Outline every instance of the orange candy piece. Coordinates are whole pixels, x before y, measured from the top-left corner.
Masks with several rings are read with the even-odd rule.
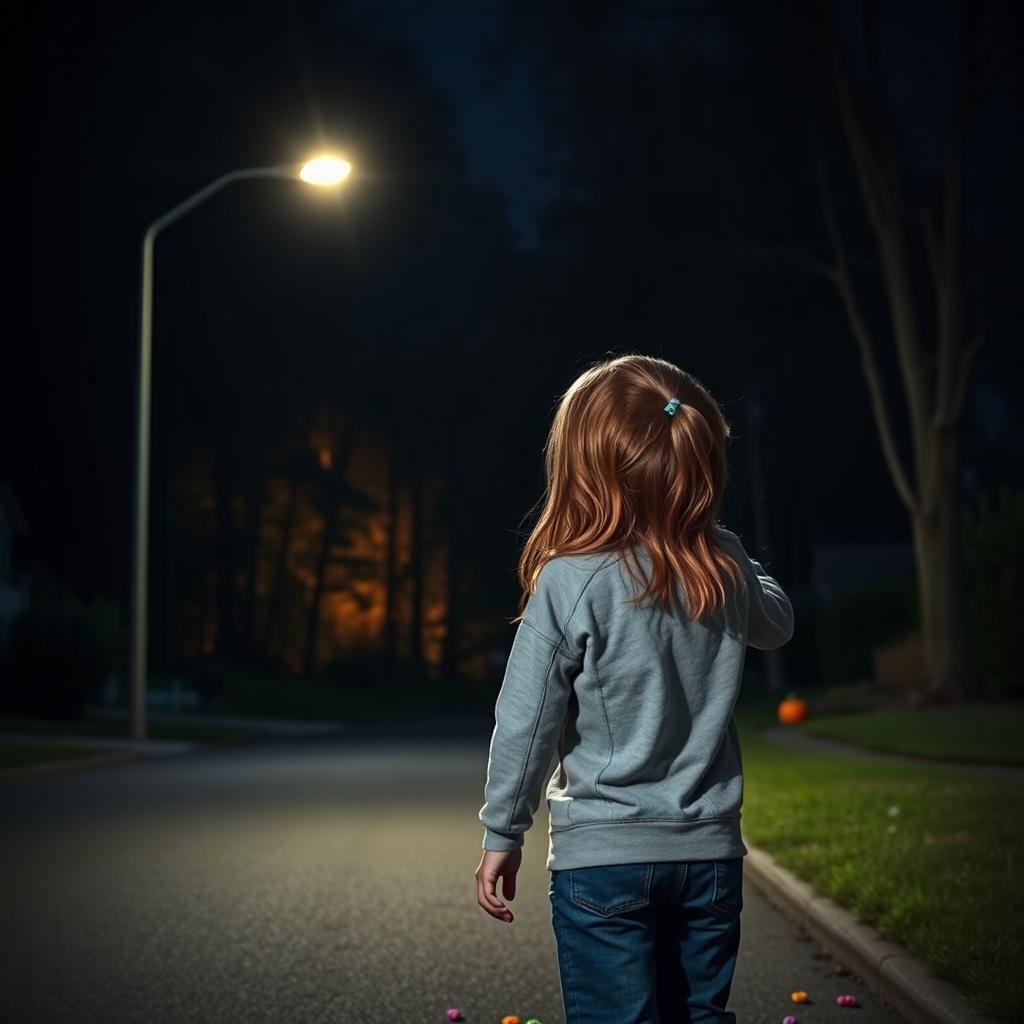
[[[807,992],[802,990],[798,990],[791,993],[791,1000],[796,1003],[809,1002],[809,996]]]
[[[521,1021],[519,1017],[515,1015],[509,1015],[502,1018],[501,1024],[521,1024]]]

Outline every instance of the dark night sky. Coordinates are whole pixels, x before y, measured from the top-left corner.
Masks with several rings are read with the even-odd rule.
[[[396,37],[412,47],[421,61],[430,83],[443,92],[453,106],[457,136],[466,153],[471,177],[500,189],[510,202],[509,211],[521,245],[537,245],[536,209],[559,191],[557,176],[545,175],[541,164],[559,155],[547,149],[543,128],[543,98],[523,68],[497,79],[487,55],[489,42],[498,41],[502,23],[502,4],[497,0],[455,0],[426,4],[405,0],[382,3],[360,0],[349,5],[350,10],[371,23],[383,37]]]
[[[414,48],[432,84],[442,90],[453,106],[459,140],[465,149],[472,178],[493,184],[510,199],[510,212],[522,244],[537,244],[536,210],[560,190],[560,150],[555,140],[545,138],[543,96],[525,71],[525,62],[513,56],[506,74],[496,74],[488,57],[489,47],[502,48],[503,0],[441,0],[427,5],[410,0],[351,0],[346,9],[374,26],[382,36],[399,38]],[[945,140],[941,130],[948,96],[943,69],[948,13],[938,4],[928,17],[929,30],[923,33],[921,12],[912,5],[888,4],[882,7],[885,71],[910,156],[919,169],[933,173],[941,170]],[[710,58],[726,62],[731,59],[730,41],[720,18],[713,14],[681,29]],[[639,46],[656,52],[670,35],[663,22],[622,23],[614,42],[620,47]],[[984,123],[977,151],[983,173],[991,173],[992,134],[1002,123],[991,119]],[[858,3],[845,3],[845,28],[851,41],[863,42]]]

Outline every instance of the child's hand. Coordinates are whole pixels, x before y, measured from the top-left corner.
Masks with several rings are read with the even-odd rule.
[[[478,902],[482,909],[495,918],[510,923],[514,920],[512,913],[497,897],[496,888],[498,878],[502,878],[502,894],[506,900],[512,901],[515,895],[516,875],[522,862],[522,848],[504,852],[485,850],[476,873]]]

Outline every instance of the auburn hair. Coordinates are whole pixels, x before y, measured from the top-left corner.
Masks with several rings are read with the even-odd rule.
[[[634,579],[647,585],[632,601],[636,605],[653,596],[672,615],[674,584],[681,583],[690,617],[696,621],[721,613],[729,597],[728,583],[743,586],[743,571],[721,547],[715,529],[727,481],[726,447],[731,428],[714,398],[696,378],[666,360],[635,352],[595,363],[578,376],[560,398],[544,448],[546,486],[542,508],[521,552],[516,575],[523,590],[516,620],[521,619],[544,563],[557,556],[616,551],[623,555]],[[634,549],[642,544],[650,555],[652,575],[645,581]],[[673,415],[664,410],[672,397],[681,401]]]

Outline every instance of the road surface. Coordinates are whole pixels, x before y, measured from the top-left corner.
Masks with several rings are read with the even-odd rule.
[[[0,1020],[14,1024],[142,1024],[303,1024],[317,1022],[445,1022],[447,1007],[461,1007],[469,1024],[495,1024],[506,1014],[563,1024],[545,866],[547,817],[543,807],[527,840],[512,926],[493,920],[476,906],[474,876],[483,835],[479,820],[489,732],[429,737],[366,734],[278,740],[0,780],[1,866],[5,891],[0,946]],[[730,1007],[741,1024],[778,1024],[791,1012],[804,1024],[885,1022],[899,1024],[897,1017],[851,977],[835,974],[832,960],[759,895],[747,881],[741,947]],[[840,992],[857,993],[863,1007],[853,1012],[834,1004]],[[807,989],[815,1002],[795,1007],[788,996],[795,989]]]

